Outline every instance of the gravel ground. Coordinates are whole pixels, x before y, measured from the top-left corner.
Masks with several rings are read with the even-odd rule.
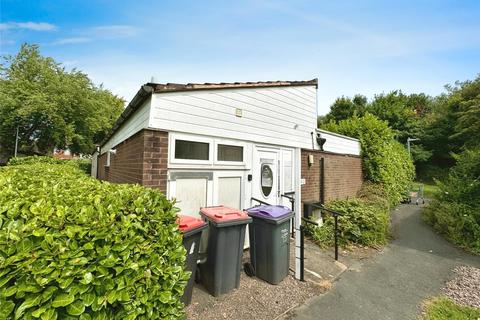
[[[291,274],[278,285],[272,285],[259,279],[247,277],[243,271],[241,275],[240,287],[227,294],[214,298],[199,288],[195,288],[192,304],[186,308],[187,318],[191,320],[210,319],[253,319],[258,320],[265,319],[275,319],[283,314],[290,309],[303,303],[308,299],[325,291],[326,289],[314,284],[307,282],[302,282],[295,280]]]
[[[480,270],[479,268],[464,266],[459,266],[454,269],[455,278],[447,283],[444,289],[444,294],[452,299],[457,303],[462,305],[480,308]]]

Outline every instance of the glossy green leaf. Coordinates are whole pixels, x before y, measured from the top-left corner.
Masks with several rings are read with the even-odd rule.
[[[52,306],[56,308],[66,306],[70,304],[75,300],[75,296],[70,294],[61,293],[55,297],[52,303]]]
[[[85,306],[83,302],[79,300],[76,301],[72,303],[67,306],[67,311],[70,315],[77,316],[83,313],[85,309]]]
[[[28,308],[30,308],[39,304],[41,300],[41,295],[39,294],[32,294],[34,295],[29,295],[18,307],[15,311],[15,319],[19,319],[25,312]]]
[[[15,303],[11,301],[7,300],[0,300],[0,314],[4,316],[5,318],[9,315],[11,314],[15,307]]]

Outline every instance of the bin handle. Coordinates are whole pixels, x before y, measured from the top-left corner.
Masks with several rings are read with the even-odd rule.
[[[241,216],[241,214],[237,212],[226,212],[228,213],[220,214],[214,214],[215,217],[220,218],[221,218],[227,215],[234,215]]]

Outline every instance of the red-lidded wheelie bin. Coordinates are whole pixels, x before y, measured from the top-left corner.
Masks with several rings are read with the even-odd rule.
[[[200,281],[207,290],[214,296],[218,296],[239,287],[241,266],[245,236],[246,225],[250,223],[252,220],[245,211],[223,206],[209,207],[201,208],[200,213],[209,224],[209,230],[206,262],[199,265],[200,275]]]
[[[179,229],[183,234],[183,245],[186,250],[186,259],[185,270],[191,272],[191,276],[187,283],[181,300],[185,305],[189,305],[191,301],[196,269],[201,236],[203,230],[207,228],[208,225],[201,219],[185,215],[178,215],[177,222]]]

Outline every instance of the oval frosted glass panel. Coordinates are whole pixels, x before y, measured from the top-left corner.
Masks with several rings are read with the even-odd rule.
[[[271,193],[273,185],[273,172],[271,168],[268,164],[263,164],[261,168],[261,184],[262,192],[265,197],[268,197]]]

